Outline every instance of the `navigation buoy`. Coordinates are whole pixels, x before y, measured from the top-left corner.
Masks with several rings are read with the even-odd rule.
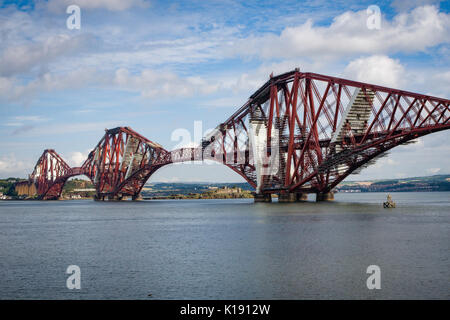
[[[383,207],[386,208],[394,208],[396,207],[396,203],[392,201],[392,199],[389,193],[387,196],[387,201],[383,203]]]

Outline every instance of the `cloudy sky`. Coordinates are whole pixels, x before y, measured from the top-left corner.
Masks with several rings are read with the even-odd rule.
[[[450,98],[450,1],[417,0],[413,1],[321,1],[254,1],[210,0],[206,1],[106,0],[37,0],[33,1],[0,1],[0,178],[13,176],[26,177],[45,148],[55,149],[72,165],[80,165],[104,133],[105,128],[128,126],[170,150],[180,144],[176,133],[186,129],[196,140],[201,138],[200,132],[214,127],[229,116],[266,80],[271,72],[280,73],[298,67],[302,70],[359,80],[446,98]],[[441,132],[422,138],[415,144],[395,148],[389,155],[350,179],[377,179],[449,173],[450,145],[450,132]],[[159,170],[149,181],[210,181],[225,182],[243,181],[238,175],[222,165],[172,165]],[[81,9],[81,28],[70,30],[66,27],[67,7],[76,3]],[[371,5],[380,6],[382,16],[380,30],[367,28],[367,8]],[[194,121],[201,121],[203,127],[194,133]]]

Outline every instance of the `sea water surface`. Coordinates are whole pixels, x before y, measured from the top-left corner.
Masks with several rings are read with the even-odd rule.
[[[217,200],[168,200],[129,202],[97,202],[90,200],[68,201],[0,201],[0,299],[450,299],[450,192],[434,192],[430,193],[392,193],[397,209],[383,209],[382,204],[387,195],[382,193],[336,194],[336,201],[329,203],[253,203],[253,199]],[[66,288],[68,265],[78,265],[81,271],[81,290]],[[366,272],[369,265],[378,265],[381,271],[381,289],[368,290],[366,283],[369,276]]]

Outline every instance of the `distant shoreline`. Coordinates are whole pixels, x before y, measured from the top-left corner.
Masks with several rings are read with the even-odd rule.
[[[141,199],[146,201],[157,200],[222,200],[245,199],[253,199],[253,196],[249,197],[212,197],[208,198],[196,197],[183,197],[163,196],[158,197],[144,197]],[[424,190],[422,191],[373,191],[351,192],[335,192],[342,194],[354,194],[377,193],[393,193],[391,194],[400,193],[425,193],[446,192],[450,192],[449,190],[436,190]],[[95,199],[92,197],[85,198],[68,199],[46,200],[42,200],[34,198],[18,198],[4,199],[0,199],[0,203],[2,201],[70,201],[91,200]],[[273,194],[272,198],[278,198],[278,194]],[[126,199],[122,201],[127,201]]]
[[[186,199],[217,199],[240,198],[253,198],[254,188],[247,183],[147,183],[142,189],[140,194],[142,198],[151,200]],[[434,176],[381,180],[353,181],[343,181],[332,190],[336,193],[365,193],[374,192],[383,193],[406,192],[441,192],[450,191],[450,175],[434,175]],[[74,179],[67,182],[64,187],[61,200],[69,200],[92,199],[97,191],[90,181]],[[32,200],[36,198],[36,193],[27,193],[20,189],[14,190],[16,181],[21,181],[14,178],[10,178],[5,180],[0,180],[0,200],[21,200],[25,198]]]

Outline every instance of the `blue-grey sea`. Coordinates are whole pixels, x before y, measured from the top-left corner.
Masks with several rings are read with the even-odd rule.
[[[158,200],[131,202],[97,202],[90,200],[64,201],[0,201],[0,299],[450,299],[450,192],[431,192],[427,193],[392,193],[393,199],[397,204],[396,209],[384,209],[382,204],[387,195],[382,193],[336,194],[336,201],[316,203],[312,196],[309,202],[285,204],[277,203],[253,203],[253,199],[213,200]],[[66,269],[70,265],[79,265],[81,289],[68,289]],[[374,264],[380,268],[380,289],[369,290],[367,286],[367,267]]]

